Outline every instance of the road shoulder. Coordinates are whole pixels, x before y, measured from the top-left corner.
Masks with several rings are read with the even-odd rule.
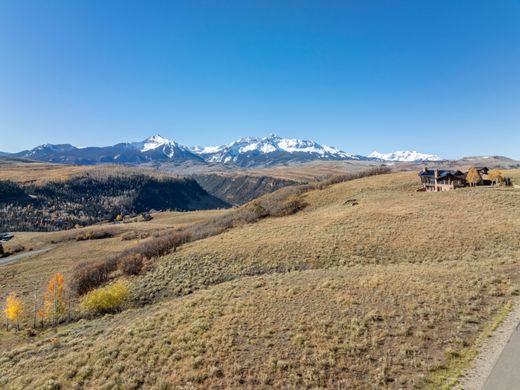
[[[463,373],[455,389],[474,390],[483,389],[488,378],[500,357],[500,356],[520,321],[520,299],[515,299],[512,303],[512,310],[506,318],[484,342],[479,346],[479,354],[472,363]]]

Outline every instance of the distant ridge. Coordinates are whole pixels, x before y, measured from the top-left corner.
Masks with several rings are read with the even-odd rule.
[[[127,164],[141,164],[153,162],[166,162],[170,161],[183,162],[188,161],[203,162],[202,158],[191,152],[189,148],[159,135],[155,135],[140,142],[124,143],[120,143],[112,146],[102,147],[92,147],[78,148],[69,144],[63,144],[57,145],[47,144],[41,145],[33,149],[11,154],[11,156],[16,157],[56,163],[90,165],[106,163]]]
[[[368,156],[368,157],[373,159],[377,159],[386,161],[405,162],[437,161],[441,161],[446,160],[436,155],[420,153],[416,151],[397,151],[390,153],[380,153],[375,151]]]
[[[192,148],[193,152],[204,158],[206,162],[217,163],[234,164],[244,167],[260,165],[272,165],[294,161],[302,162],[316,160],[366,160],[366,157],[345,152],[333,147],[320,144],[314,141],[297,139],[288,139],[273,134],[262,138],[252,137],[242,138],[225,145],[200,148]]]
[[[261,138],[253,137],[243,138],[225,145],[209,147],[188,147],[157,134],[138,142],[120,143],[112,146],[79,148],[69,144],[43,144],[32,149],[16,153],[6,154],[7,156],[55,163],[90,165],[107,163],[124,164],[182,163],[188,162],[198,164],[227,164],[245,167],[268,166],[293,162],[306,162],[318,160],[368,160],[363,156],[347,153],[336,148],[308,140],[282,138],[273,134],[267,137]]]
[[[264,137],[245,137],[223,145],[189,147],[157,134],[140,141],[119,143],[113,146],[80,148],[69,144],[43,144],[32,149],[14,153],[0,152],[1,158],[16,158],[54,163],[86,165],[107,164],[151,165],[171,164],[185,167],[187,163],[196,166],[212,166],[221,164],[231,167],[252,168],[318,161],[348,161],[403,162],[414,163],[451,161],[434,154],[428,154],[415,151],[397,151],[390,153],[382,153],[375,151],[367,156],[345,152],[338,148],[321,144],[312,140],[283,138],[274,134]],[[472,161],[482,163],[489,161],[490,165],[502,162],[509,164],[518,163],[514,160],[499,156],[462,157],[459,161],[468,163]]]

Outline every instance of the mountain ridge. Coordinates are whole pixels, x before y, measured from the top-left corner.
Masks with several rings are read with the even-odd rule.
[[[108,163],[138,165],[166,163],[221,164],[245,168],[282,165],[289,163],[297,163],[315,161],[351,161],[411,162],[444,161],[445,159],[433,154],[420,153],[416,151],[398,151],[391,153],[384,153],[374,152],[367,156],[345,152],[338,148],[322,144],[312,140],[292,138],[283,138],[275,134],[271,134],[265,137],[244,137],[226,144],[214,146],[200,146],[190,147],[157,134],[137,142],[124,142],[109,146],[101,146],[77,147],[70,144],[43,144],[32,149],[14,153],[0,153],[4,156],[56,163],[87,165],[104,164]]]
[[[367,157],[384,161],[401,162],[413,162],[442,161],[446,159],[433,154],[420,153],[416,151],[397,151],[389,153],[381,153],[374,151]]]

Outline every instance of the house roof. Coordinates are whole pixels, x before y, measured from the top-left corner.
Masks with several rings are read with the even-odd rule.
[[[465,174],[462,172],[458,170],[454,171],[455,170],[438,170],[438,178],[455,177],[461,178],[465,178]],[[434,177],[435,175],[435,170],[427,170],[429,169],[419,172],[419,176],[424,177]]]

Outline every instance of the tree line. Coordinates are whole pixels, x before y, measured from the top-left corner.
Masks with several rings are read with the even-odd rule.
[[[213,202],[201,201],[202,198],[211,198],[198,184],[195,180],[186,178],[159,177],[138,173],[123,175],[93,175],[86,173],[64,181],[54,181],[41,184],[20,185],[11,181],[0,181],[0,231],[51,231],[69,229],[78,226],[85,226],[103,221],[113,220],[117,215],[135,215],[152,210],[176,210],[180,211],[209,208],[226,207],[226,203],[214,198]]]

